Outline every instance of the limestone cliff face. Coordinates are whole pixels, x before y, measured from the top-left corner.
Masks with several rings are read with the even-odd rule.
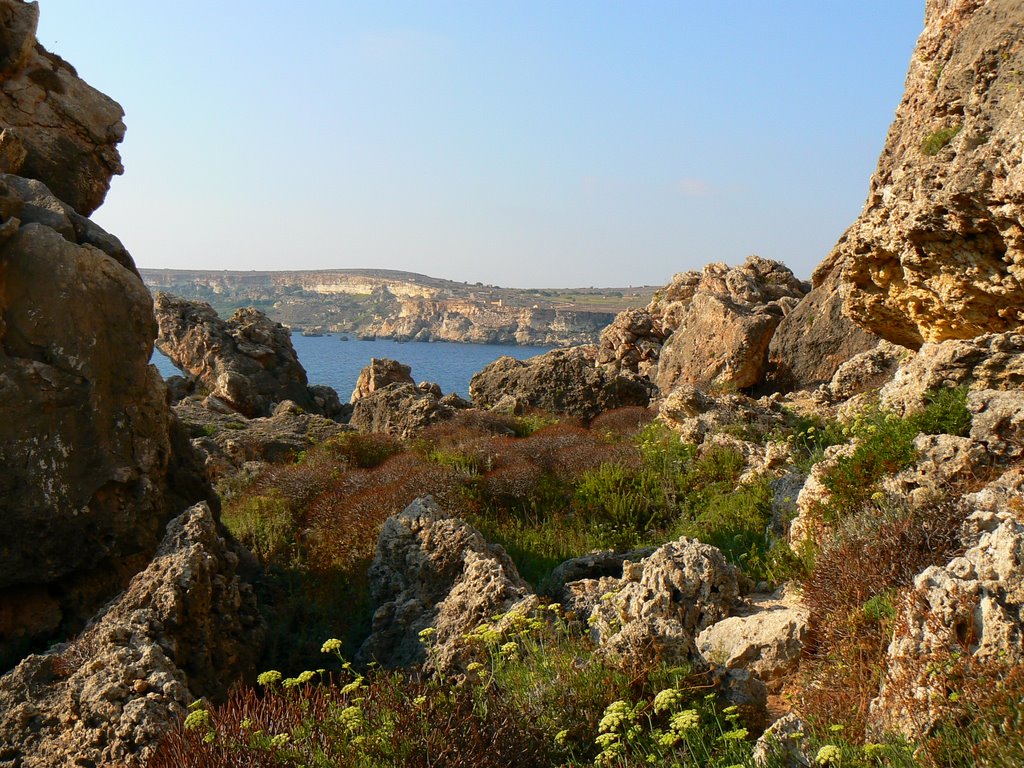
[[[890,341],[917,349],[922,343],[1009,330],[1024,324],[1024,79],[1024,5],[1018,0],[927,0],[925,27],[911,61],[905,90],[876,171],[864,210],[837,246],[831,259],[840,265],[846,312],[860,325]]]
[[[614,317],[614,313],[568,311],[545,308],[529,308],[455,300],[434,300],[410,298],[401,300],[398,313],[368,323],[360,328],[360,333],[392,338],[476,343],[562,346],[585,344],[593,340]]]
[[[109,188],[111,176],[123,173],[117,145],[124,136],[123,110],[116,102],[81,80],[72,66],[40,45],[35,37],[39,14],[38,3],[18,0],[0,0],[0,171],[43,181],[56,197],[86,216],[101,204]]]
[[[257,306],[273,320],[295,329],[317,329],[366,337],[528,345],[567,346],[593,343],[619,310],[647,299],[652,288],[626,289],[629,293],[612,289],[551,290],[506,288],[456,282],[413,273],[373,269],[276,272],[228,272],[168,270],[142,270],[143,279],[153,289],[209,303],[225,317],[238,307]]]

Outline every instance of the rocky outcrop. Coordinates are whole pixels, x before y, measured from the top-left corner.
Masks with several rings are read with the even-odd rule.
[[[844,289],[839,280],[841,265],[837,263],[835,253],[813,272],[811,290],[780,322],[769,344],[765,387],[773,391],[786,392],[813,388],[830,381],[841,365],[860,353],[867,352],[877,345],[879,338],[856,325],[844,312]]]
[[[201,398],[189,397],[175,405],[174,409],[184,427],[189,431],[192,446],[205,466],[207,476],[213,481],[217,481],[236,472],[250,462],[280,462],[293,461],[304,451],[351,428],[324,417],[308,413],[290,401],[284,401],[277,406],[271,416],[249,419],[237,413],[225,414],[215,412],[204,406]]]
[[[360,373],[350,399],[351,404],[370,394],[391,384],[403,384],[416,385],[411,375],[411,367],[394,360],[371,358],[370,364],[362,369]]]
[[[647,406],[651,392],[650,384],[644,380],[615,373],[595,366],[596,350],[591,347],[577,347],[564,350],[557,350],[522,361],[509,357],[501,357],[472,377],[469,386],[469,394],[474,405],[481,408],[493,408],[509,398],[513,399],[518,407],[527,407],[589,419],[606,410],[628,406]]]
[[[358,658],[365,662],[375,660],[388,667],[408,666],[426,662],[430,669],[448,670],[458,663],[465,635],[494,615],[505,613],[531,595],[530,587],[521,579],[513,563],[500,546],[488,544],[476,530],[462,521],[446,516],[430,497],[415,500],[402,513],[387,520],[381,532],[369,574],[370,597],[375,608],[371,633],[359,651]]]
[[[80,79],[72,66],[40,45],[35,37],[39,14],[38,3],[18,0],[1,0],[0,5],[0,171],[42,181],[58,198],[81,214],[89,215],[103,202],[113,176],[123,172],[117,145],[124,137],[123,111],[118,104]]]
[[[668,663],[685,663],[700,659],[695,643],[696,635],[730,615],[739,596],[741,577],[735,567],[727,563],[720,550],[695,540],[684,537],[667,544],[639,562],[624,562],[622,579],[608,584],[610,588],[593,611],[589,621],[594,639],[605,650],[617,655],[659,659]]]
[[[151,564],[132,580],[126,592],[113,602],[80,637],[41,656],[30,656],[0,679],[0,764],[34,768],[63,765],[140,765],[196,697],[223,697],[231,683],[252,670],[264,632],[251,587],[239,576],[239,557],[219,535],[209,507],[199,504],[171,522]]]
[[[61,202],[39,181],[0,175],[0,422],[0,558],[0,616],[19,610],[26,590],[45,597],[40,627],[74,629],[125,584],[155,550],[167,520],[210,492],[188,449],[188,445],[166,403],[166,391],[158,372],[148,364],[156,331],[150,298],[123,246],[114,238]],[[6,656],[10,632],[23,629],[0,622],[0,655]]]
[[[841,444],[831,446],[825,449],[822,460],[814,464],[796,499],[796,515],[790,523],[789,530],[789,542],[792,548],[796,550],[805,542],[810,541],[820,545],[826,530],[823,514],[832,497],[825,481],[827,476],[842,461],[852,457],[856,449],[855,444]]]
[[[157,346],[179,368],[202,383],[213,397],[249,418],[269,415],[277,403],[289,399],[302,408],[332,417],[341,411],[336,395],[328,388],[311,389],[307,384],[306,372],[299,362],[291,342],[290,331],[253,308],[238,309],[227,321],[222,320],[208,304],[181,299],[165,293],[158,293],[155,302],[155,312],[159,330]]]
[[[912,593],[902,605],[895,635],[888,649],[889,672],[881,695],[872,706],[876,726],[884,730],[897,730],[912,738],[927,733],[940,717],[947,703],[941,675],[932,674],[933,663],[939,665],[965,654],[973,661],[1009,665],[1024,663],[1024,526],[1018,512],[1024,505],[1024,475],[1017,469],[981,491],[965,498],[966,507],[976,510],[965,521],[966,538],[973,545],[945,566],[931,566],[915,578]]]
[[[829,382],[821,386],[818,391],[828,402],[839,403],[850,400],[854,396],[879,388],[893,378],[900,363],[912,353],[905,348],[880,340],[877,345],[870,350],[857,354],[839,366]]]
[[[730,268],[723,264],[706,265],[693,287],[693,292],[685,309],[670,306],[665,308],[666,317],[679,320],[661,350],[655,381],[664,395],[677,385],[686,384],[701,387],[747,388],[759,383],[764,375],[769,343],[783,317],[807,291],[789,270],[779,263],[751,256],[740,267]]]
[[[393,383],[377,390],[354,401],[352,414],[349,420],[349,425],[363,432],[385,433],[404,438],[412,435],[424,427],[449,419],[455,414],[456,408],[446,402],[428,387],[421,388],[410,384]]]
[[[917,349],[922,344],[1014,329],[1024,323],[1024,170],[1019,160],[1024,149],[1024,116],[1018,95],[1024,69],[1024,8],[1018,0],[928,0],[924,28],[912,57],[904,92],[869,191],[864,210],[837,247],[848,313],[858,324],[895,343]]]
[[[923,345],[913,357],[900,365],[892,380],[881,389],[880,398],[883,406],[902,414],[919,410],[926,405],[926,395],[930,392],[944,387],[967,386],[974,390],[988,389],[1001,390],[1018,389],[1024,385],[1024,334],[1016,333],[988,334],[970,340],[955,340]]]
[[[746,388],[758,383],[762,379],[769,340],[784,315],[806,292],[806,287],[782,264],[751,255],[741,266],[732,268],[720,263],[707,265],[703,270],[677,274],[669,285],[657,293],[646,310],[626,310],[603,332],[596,362],[606,369],[647,376],[656,382],[663,396],[679,383],[705,387]]]
[[[752,595],[746,606],[735,614],[716,623],[700,632],[696,640],[697,648],[707,662],[723,666],[729,669],[746,669],[767,683],[789,674],[796,670],[807,637],[809,622],[809,611],[799,603],[796,595]]]

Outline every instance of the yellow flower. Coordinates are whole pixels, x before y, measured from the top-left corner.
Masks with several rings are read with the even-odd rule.
[[[324,642],[321,649],[321,653],[331,653],[339,651],[343,645],[339,638],[331,638]]]
[[[278,670],[269,670],[260,674],[257,678],[257,683],[264,687],[269,687],[281,681],[282,675]]]

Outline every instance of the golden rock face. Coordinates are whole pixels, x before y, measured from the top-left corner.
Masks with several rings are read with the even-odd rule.
[[[926,343],[1005,331],[1024,325],[1024,14],[1024,7],[1016,0],[934,0],[928,3],[926,23],[911,62],[904,95],[881,156],[864,210],[830,257],[841,264],[846,313],[864,328],[895,343],[914,348]]]

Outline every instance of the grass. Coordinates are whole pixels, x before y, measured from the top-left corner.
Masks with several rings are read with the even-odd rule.
[[[958,135],[962,128],[962,123],[942,128],[933,132],[924,138],[921,144],[921,152],[926,156],[935,156],[952,141],[955,136]]]

